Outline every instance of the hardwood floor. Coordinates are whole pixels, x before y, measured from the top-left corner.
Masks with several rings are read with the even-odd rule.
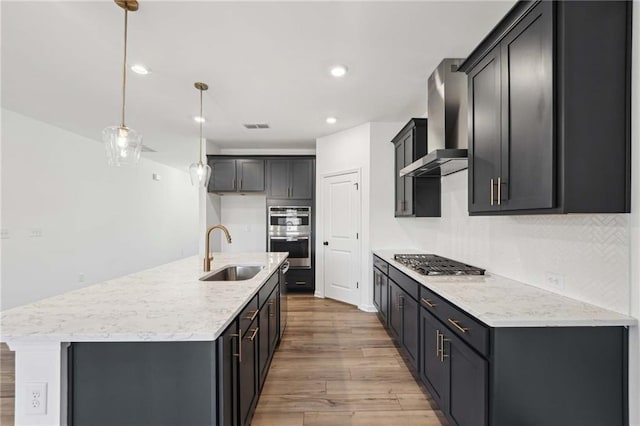
[[[388,426],[445,425],[446,421],[422,386],[416,382],[392,341],[374,314],[365,313],[352,306],[327,299],[317,299],[310,295],[295,295],[289,295],[289,312],[287,329],[283,340],[275,355],[257,407],[252,426],[338,426],[342,425],[365,426],[376,424]]]
[[[257,407],[252,426],[367,426],[375,424],[389,426],[437,426],[446,424],[443,415],[436,408],[426,390],[416,382],[393,343],[374,314],[365,313],[352,306],[326,299],[317,299],[310,295],[295,295],[289,295],[289,312],[287,329],[283,340],[275,355]],[[14,425],[14,356],[5,344],[0,344],[0,426]]]
[[[14,354],[5,343],[0,343],[0,426],[10,426],[14,425],[14,409],[15,387],[15,363]]]

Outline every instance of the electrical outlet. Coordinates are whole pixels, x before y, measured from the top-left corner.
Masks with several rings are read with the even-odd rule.
[[[32,230],[31,228],[30,237],[33,238],[41,238],[43,233],[41,228],[33,228]]]
[[[79,283],[83,283],[85,280],[85,274],[83,273],[79,273],[78,276],[78,281]]]
[[[1,237],[0,238],[3,239],[8,239],[10,238],[10,234],[8,229],[2,228],[0,232]]]
[[[545,281],[548,286],[562,291],[565,287],[565,279],[564,275],[559,274],[551,272],[545,272]]]
[[[47,385],[46,381],[41,383],[29,383],[25,384],[26,397],[25,400],[26,404],[25,409],[25,414],[43,415],[47,413],[47,409],[46,405],[47,401]]]

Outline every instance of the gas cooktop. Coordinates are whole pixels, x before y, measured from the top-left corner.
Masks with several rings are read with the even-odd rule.
[[[423,275],[484,275],[486,270],[432,254],[397,254],[393,256],[396,261]]]

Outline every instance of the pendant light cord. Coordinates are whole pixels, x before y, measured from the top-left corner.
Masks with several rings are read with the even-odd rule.
[[[204,119],[203,114],[203,89],[200,89],[200,124],[199,122],[200,130],[200,163],[203,163],[203,123]]]
[[[128,18],[128,11],[129,10],[125,9],[124,22],[124,46],[123,69],[123,73],[122,96],[122,108],[121,123],[121,127],[125,128],[125,111],[126,89],[126,78],[127,72],[126,74],[127,51],[127,40]]]

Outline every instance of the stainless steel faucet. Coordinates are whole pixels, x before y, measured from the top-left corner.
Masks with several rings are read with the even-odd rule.
[[[211,269],[211,263],[213,259],[213,255],[210,252],[210,238],[211,232],[215,229],[219,229],[223,231],[226,237],[228,243],[231,244],[232,240],[228,230],[224,225],[220,224],[214,225],[209,227],[206,232],[205,237],[205,249],[204,268],[204,272],[209,272]]]

